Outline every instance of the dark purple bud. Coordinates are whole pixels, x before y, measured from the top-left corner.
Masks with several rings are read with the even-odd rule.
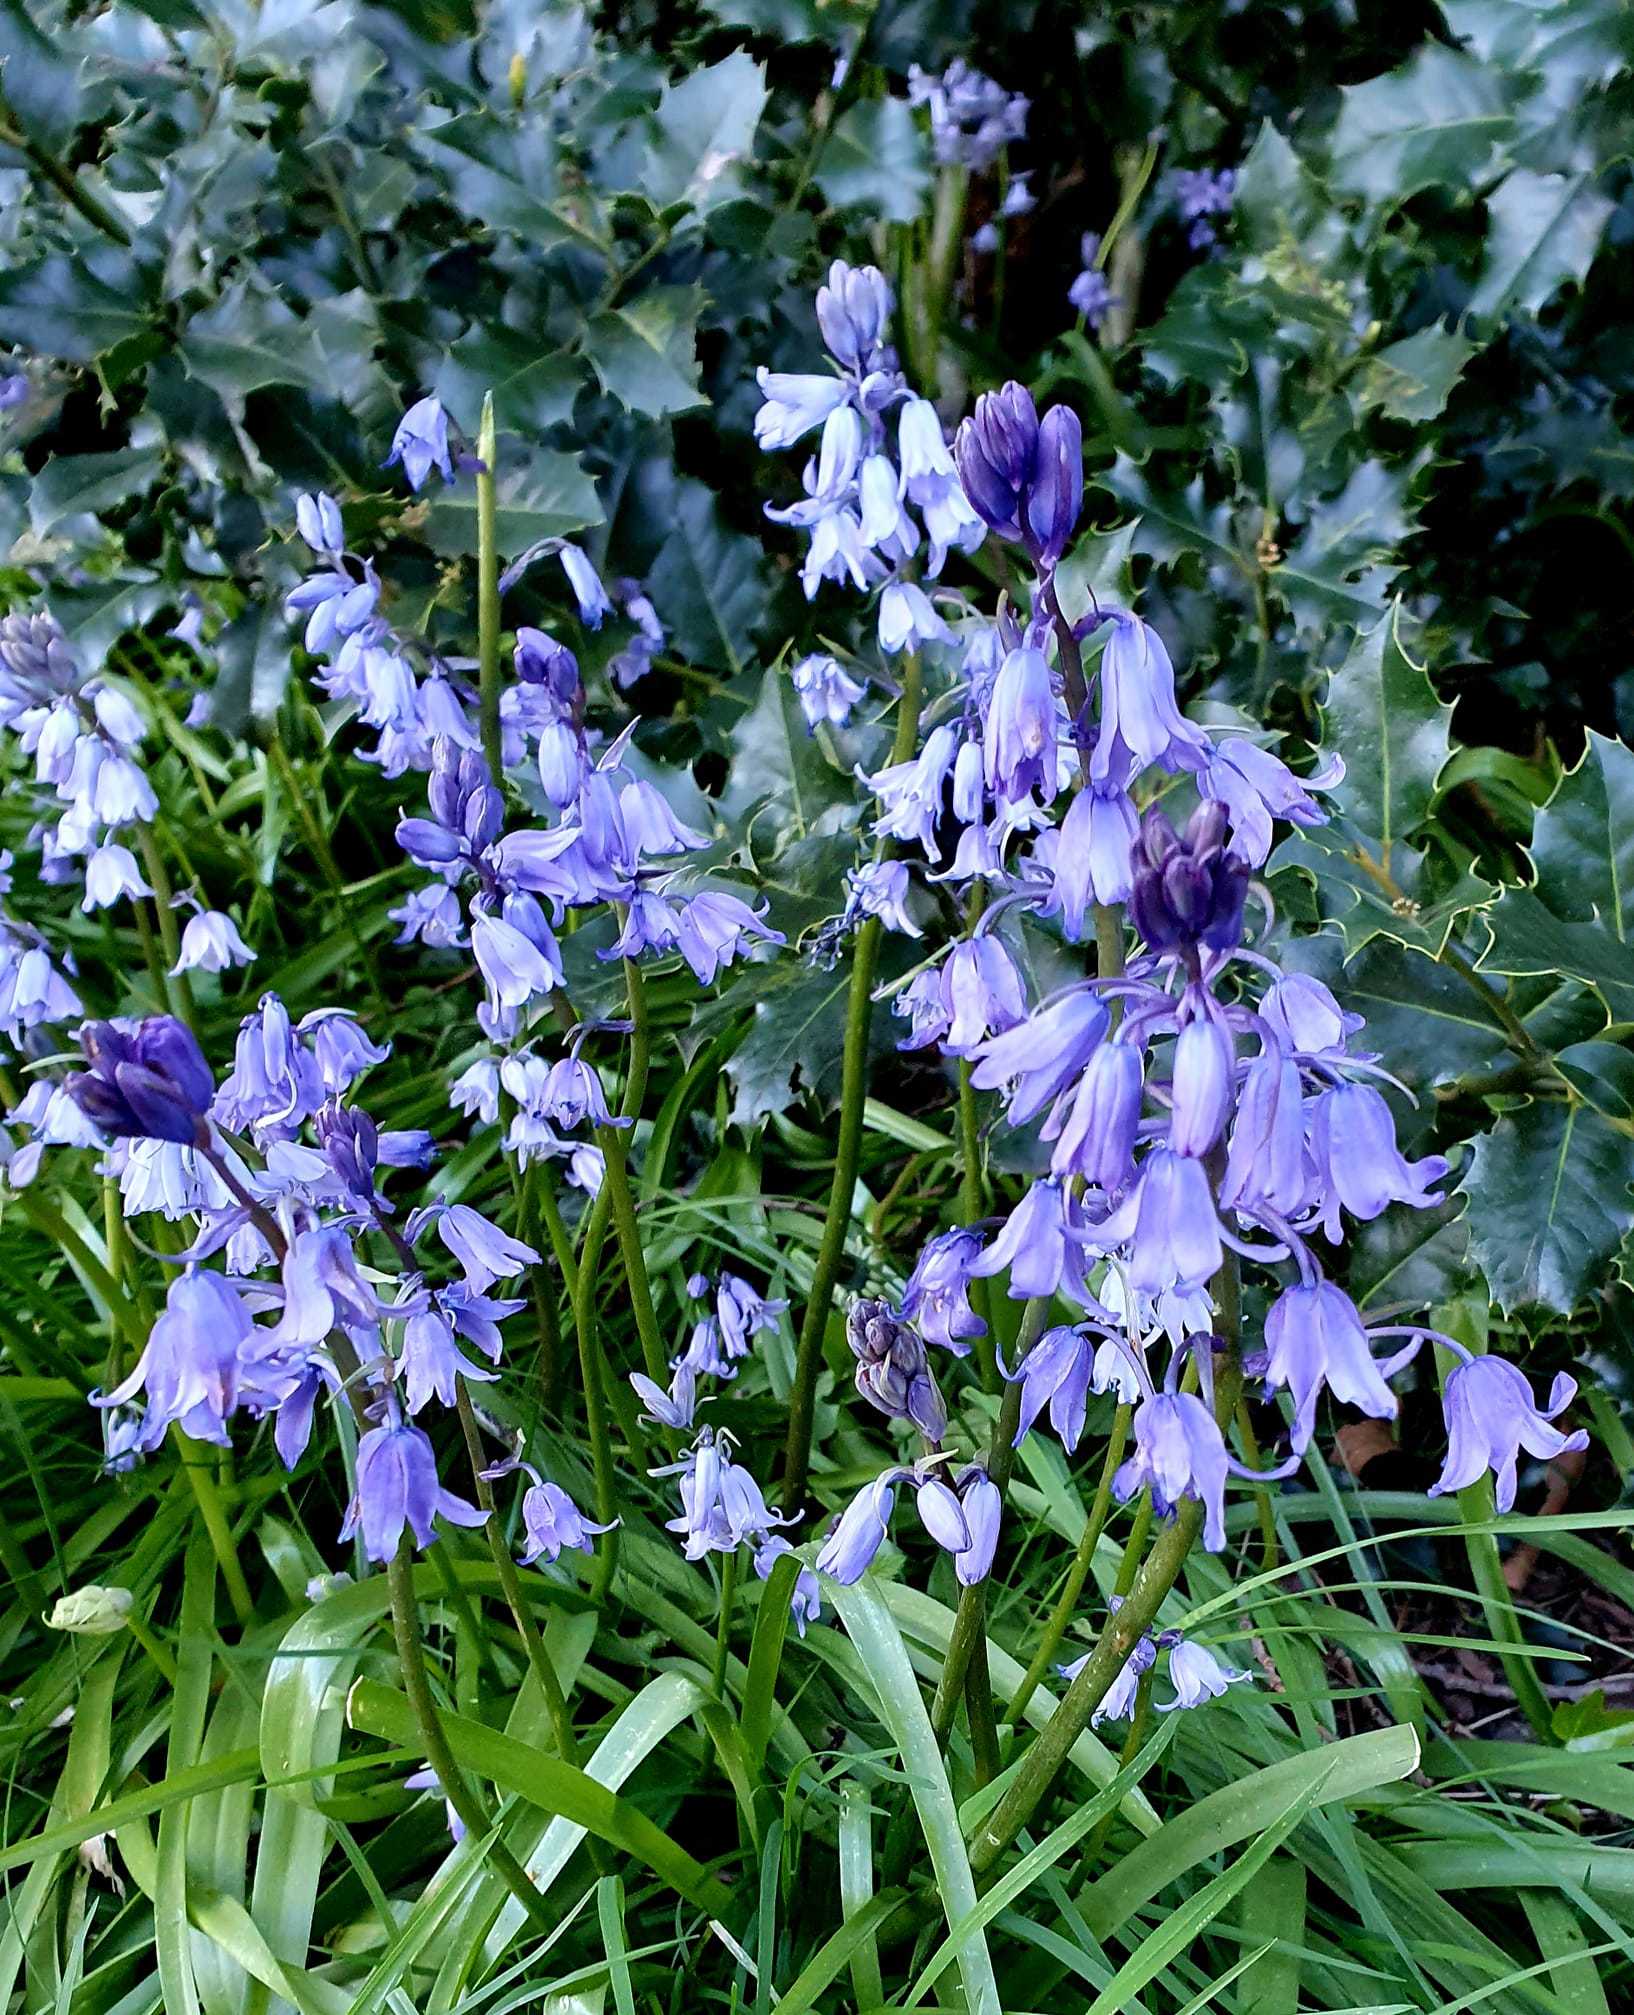
[[[1209,801],[1189,819],[1184,835],[1177,835],[1166,816],[1155,806],[1146,813],[1131,857],[1134,871],[1130,902],[1131,919],[1151,950],[1167,951],[1198,944],[1224,951],[1239,943],[1251,871],[1246,862],[1221,847],[1228,817],[1224,807]]]
[[[972,416],[961,423],[954,444],[955,459],[965,491],[978,513],[998,535],[1014,540],[1022,539],[1022,501],[1036,471],[1039,448],[1039,425],[1033,401],[1024,387],[1012,381],[998,391],[981,395]]]
[[[367,1200],[375,1195],[374,1172],[378,1162],[379,1142],[376,1124],[366,1111],[329,1101],[315,1115],[314,1123],[320,1146],[337,1177],[354,1195]]]
[[[1038,428],[1035,472],[1025,500],[1026,530],[1030,547],[1043,567],[1053,567],[1063,555],[1079,520],[1083,496],[1082,439],[1079,417],[1069,406],[1056,405],[1044,417]]]
[[[932,1442],[940,1442],[947,1426],[946,1411],[928,1364],[925,1346],[917,1331],[883,1301],[863,1299],[854,1305],[847,1319],[847,1340],[857,1361],[856,1382],[858,1393],[888,1417],[908,1422]]]
[[[419,865],[430,867],[448,865],[461,858],[464,850],[460,834],[439,820],[405,816],[399,820],[395,835],[399,847]]]
[[[192,1032],[173,1016],[148,1017],[130,1033],[111,1023],[86,1023],[80,1040],[91,1069],[68,1077],[65,1088],[83,1113],[110,1138],[151,1138],[191,1145],[199,1140],[215,1090],[214,1079]]]
[[[570,709],[581,692],[578,661],[572,651],[546,632],[524,625],[517,630],[514,660],[516,673],[521,682],[545,686],[554,699]]]

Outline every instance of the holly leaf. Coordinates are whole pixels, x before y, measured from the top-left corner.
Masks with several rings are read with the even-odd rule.
[[[659,287],[638,296],[627,305],[594,317],[586,327],[585,350],[603,388],[631,411],[656,419],[710,403],[699,391],[695,325],[704,297],[699,287]]]
[[[1403,845],[1395,849],[1391,876],[1382,879],[1374,847],[1336,820],[1327,825],[1294,832],[1280,844],[1269,865],[1274,873],[1293,868],[1308,876],[1316,893],[1321,914],[1341,932],[1348,959],[1381,937],[1438,959],[1461,920],[1492,902],[1493,888],[1464,867],[1433,880],[1422,857]]]
[[[569,418],[584,375],[581,362],[569,353],[542,348],[537,335],[516,331],[503,324],[474,325],[447,349],[432,388],[444,405],[474,435],[485,393],[493,393],[496,422],[501,429],[540,434]]]
[[[1397,849],[1429,816],[1438,777],[1449,755],[1451,708],[1439,700],[1425,668],[1408,657],[1401,641],[1400,607],[1355,642],[1341,667],[1332,675],[1322,710],[1322,746],[1344,752],[1346,776],[1330,795],[1331,802],[1357,832],[1374,845],[1372,854],[1385,878],[1395,870]]]
[[[1596,1285],[1634,1221],[1634,1199],[1629,1194],[1630,1136],[1576,1100],[1536,1100],[1506,1116],[1476,1142],[1462,1186],[1468,1205],[1471,1255],[1484,1274],[1495,1302],[1506,1312],[1535,1304],[1568,1315],[1588,1288]]]
[[[1359,379],[1362,401],[1394,419],[1424,423],[1439,417],[1462,370],[1479,345],[1454,330],[1431,326],[1388,346],[1369,359]]]
[[[1512,313],[1534,314],[1568,281],[1581,284],[1594,258],[1615,204],[1593,187],[1594,174],[1541,174],[1517,167],[1489,197],[1489,229],[1482,271],[1467,305],[1471,316],[1495,320]]]
[[[751,653],[755,632],[766,617],[770,596],[764,551],[757,540],[729,529],[721,520],[713,493],[702,483],[684,481],[676,486],[671,529],[647,577],[655,605],[683,652],[694,661],[734,673]]]
[[[1483,971],[1513,976],[1566,974],[1596,988],[1617,1020],[1634,1020],[1634,951],[1601,924],[1579,924],[1562,921],[1527,887],[1508,887],[1485,915],[1489,941],[1477,962]]]
[[[132,268],[121,285],[109,284],[85,260],[53,255],[34,263],[0,269],[0,343],[69,362],[90,363],[124,345],[151,335],[151,324]]]
[[[1591,729],[1579,765],[1562,776],[1547,805],[1538,814],[1530,849],[1538,894],[1555,914],[1568,922],[1597,923],[1625,942],[1634,926],[1634,750]]]
[[[1165,564],[1186,552],[1197,552],[1210,560],[1228,563],[1237,571],[1246,571],[1246,563],[1232,536],[1232,512],[1229,504],[1207,505],[1200,475],[1182,493],[1155,488],[1142,468],[1126,456],[1120,454],[1112,470],[1098,477],[1101,487],[1140,515],[1133,548]]]
[[[601,521],[602,513],[593,483],[576,456],[505,437],[500,442],[496,480],[496,531],[500,555],[513,560],[542,539],[569,536]],[[453,486],[440,487],[425,509],[424,536],[434,551],[458,559],[477,552],[475,484],[463,478]]]
[[[722,60],[666,85],[649,123],[649,144],[643,186],[660,209],[684,202],[701,214],[738,195],[741,185],[740,165],[752,156],[755,135],[768,97],[764,67],[740,49]]]
[[[770,836],[774,851],[785,840],[834,829],[835,813],[843,809],[848,819],[855,802],[855,782],[829,762],[816,738],[808,732],[786,668],[778,665],[765,670],[755,706],[740,719],[730,738],[730,767],[726,786],[716,803],[719,815],[735,828],[750,827],[756,837]],[[830,888],[831,912],[838,907],[838,885]]]
[[[108,510],[149,489],[163,468],[163,452],[157,444],[111,452],[52,457],[34,480],[30,494],[30,522],[35,535],[43,539],[71,516]]]
[[[931,172],[927,139],[906,100],[889,96],[856,102],[840,117],[824,145],[813,177],[825,197],[838,208],[861,208],[882,219],[903,223],[915,221],[922,212],[930,188]]]
[[[1499,72],[1437,43],[1431,43],[1406,65],[1342,91],[1331,146],[1331,181],[1337,190],[1393,205],[1428,187],[1466,188],[1486,180],[1494,171],[1515,125]]]

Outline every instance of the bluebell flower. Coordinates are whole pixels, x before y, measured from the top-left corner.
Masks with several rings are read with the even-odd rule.
[[[1054,1178],[1033,1182],[970,1272],[974,1277],[988,1277],[1009,1269],[1008,1295],[1019,1300],[1051,1296],[1065,1285],[1071,1292],[1081,1283],[1081,1258],[1074,1237],[1074,1212],[1064,1184]]]
[[[939,1444],[947,1430],[947,1413],[927,1358],[924,1342],[914,1327],[882,1300],[860,1298],[849,1311],[846,1323],[847,1342],[856,1361],[855,1384],[859,1395],[889,1419],[910,1424],[932,1444]]]
[[[44,944],[16,927],[0,919],[0,1032],[15,1044],[20,1033],[48,1023],[66,1021],[83,1013],[82,1004],[70,984],[57,970]]]
[[[509,920],[491,915],[479,905],[473,905],[470,928],[472,951],[488,989],[490,1003],[499,1010],[516,1010],[562,986],[561,966]]]
[[[598,628],[613,606],[596,570],[582,550],[570,542],[562,541],[557,550],[557,555],[575,598],[581,619],[591,628]]]
[[[1370,1085],[1346,1083],[1322,1092],[1312,1103],[1309,1122],[1310,1149],[1322,1195],[1321,1222],[1328,1240],[1336,1243],[1341,1235],[1340,1208],[1362,1222],[1377,1217],[1394,1201],[1422,1209],[1441,1202],[1442,1192],[1434,1187],[1447,1174],[1449,1162],[1437,1154],[1408,1163],[1397,1145],[1394,1118],[1382,1094]]]
[[[1102,1043],[1093,1051],[1075,1089],[1065,1096],[1044,1126],[1043,1136],[1054,1141],[1050,1166],[1056,1177],[1080,1176],[1112,1197],[1121,1193],[1133,1173],[1143,1103],[1144,1077],[1141,1053],[1132,1043],[1114,1040]]]
[[[957,1492],[968,1536],[966,1545],[954,1553],[955,1579],[964,1587],[974,1586],[985,1580],[991,1571],[1003,1509],[1002,1493],[981,1465],[968,1465],[957,1478]]]
[[[153,1325],[146,1345],[130,1375],[107,1395],[93,1395],[93,1403],[104,1408],[124,1407],[141,1392],[147,1401],[139,1427],[130,1433],[126,1445],[145,1454],[158,1446],[172,1424],[180,1424],[193,1438],[226,1445],[226,1424],[243,1400],[254,1395],[267,1402],[273,1396],[266,1377],[272,1373],[270,1340],[257,1331],[238,1293],[224,1275],[190,1265],[171,1282],[164,1310]]]
[[[426,1307],[406,1317],[398,1364],[407,1410],[413,1416],[434,1398],[445,1407],[456,1405],[459,1379],[490,1383],[498,1377],[498,1372],[473,1362],[460,1351],[452,1324],[439,1308]]]
[[[678,944],[681,918],[677,907],[651,890],[635,889],[630,894],[621,931],[613,946],[600,956],[636,959],[648,952],[662,953],[675,949]]]
[[[1208,1281],[1219,1269],[1223,1256],[1220,1229],[1206,1170],[1199,1160],[1159,1147],[1150,1151],[1141,1165],[1134,1188],[1108,1218],[1084,1231],[1083,1240],[1101,1252],[1125,1248],[1130,1284],[1151,1296],[1173,1287],[1193,1287]]]
[[[344,528],[339,507],[332,497],[322,492],[299,495],[296,500],[296,522],[301,538],[314,552],[333,559],[341,559],[345,550]]]
[[[892,998],[892,1012],[895,1017],[909,1020],[911,1030],[897,1044],[898,1050],[909,1051],[924,1048],[943,1039],[950,1025],[951,1014],[945,998],[940,969],[931,968],[920,972]]]
[[[919,530],[902,506],[897,469],[886,455],[875,453],[864,458],[858,475],[859,534],[864,544],[881,554],[894,567],[911,558],[919,546]]]
[[[426,396],[410,407],[399,422],[384,466],[400,465],[412,490],[419,491],[425,484],[434,468],[446,482],[453,482],[454,472],[450,453],[448,417],[436,396]]]
[[[1080,246],[1081,269],[1068,290],[1068,300],[1091,331],[1098,331],[1107,312],[1119,300],[1105,274],[1096,263],[1100,249],[1100,233],[1084,233]]]
[[[1268,1040],[1259,1056],[1248,1064],[1240,1086],[1220,1194],[1223,1206],[1233,1208],[1262,1204],[1286,1219],[1301,1212],[1311,1196],[1313,1174],[1306,1144],[1304,1099],[1299,1068],[1275,1040]]]
[[[986,1334],[986,1324],[973,1310],[969,1297],[970,1270],[982,1251],[983,1235],[976,1229],[954,1228],[932,1237],[922,1250],[904,1291],[902,1306],[903,1317],[915,1324],[922,1336],[961,1357],[969,1354],[969,1339]]]
[[[885,768],[864,779],[880,801],[881,814],[873,829],[878,835],[920,845],[933,861],[942,858],[935,840],[935,827],[942,814],[944,787],[960,746],[959,733],[951,724],[944,723],[931,731],[919,756]]]
[[[923,934],[906,907],[911,885],[907,864],[897,860],[884,860],[865,863],[848,871],[846,878],[846,900],[842,921],[853,924],[866,917],[878,917],[888,930],[915,938]]]
[[[629,1373],[630,1383],[643,1403],[646,1416],[656,1423],[677,1431],[688,1429],[693,1424],[697,1400],[697,1372],[691,1364],[684,1361],[675,1367],[668,1391],[644,1374]]]
[[[955,943],[939,970],[942,998],[949,1017],[943,1046],[954,1056],[971,1054],[992,1035],[1018,1026],[1026,1015],[1026,1000],[1021,978],[1003,944],[989,932]]]
[[[587,1553],[593,1552],[593,1536],[613,1529],[618,1520],[603,1524],[585,1517],[562,1487],[529,1470],[532,1481],[523,1497],[522,1511],[525,1545],[518,1559],[528,1566],[543,1556],[554,1564],[565,1549]]]
[[[386,914],[401,927],[394,943],[399,945],[419,941],[432,948],[447,949],[463,944],[466,937],[464,917],[457,895],[444,884],[433,884],[409,894],[402,902],[389,908]]]
[[[1223,1437],[1211,1410],[1198,1395],[1181,1392],[1158,1392],[1143,1399],[1131,1420],[1135,1451],[1116,1473],[1113,1489],[1119,1503],[1150,1487],[1154,1511],[1162,1518],[1169,1518],[1185,1498],[1199,1501],[1204,1511],[1203,1539],[1206,1549],[1217,1552],[1225,1548],[1224,1486],[1231,1467]]]
[[[413,1243],[423,1222],[433,1222],[439,1239],[462,1268],[466,1285],[474,1294],[481,1295],[496,1281],[513,1277],[527,1267],[540,1264],[540,1255],[523,1241],[514,1238],[469,1205],[435,1205],[411,1219],[407,1235]]]
[[[177,963],[172,969],[172,977],[190,969],[219,972],[235,965],[246,965],[254,961],[256,954],[243,940],[233,919],[224,912],[203,909],[189,918],[182,932]]]
[[[1079,987],[1044,1005],[1017,1026],[989,1037],[971,1053],[976,1061],[971,1080],[978,1090],[1008,1089],[1007,1117],[1014,1126],[1033,1118],[1075,1081],[1106,1034],[1110,1023],[1107,1008],[1091,989]]]
[[[700,985],[711,985],[721,970],[747,955],[755,944],[781,945],[787,942],[784,934],[763,924],[766,906],[757,911],[736,896],[717,890],[706,890],[679,905],[674,940]]]
[[[282,1263],[283,1313],[272,1335],[280,1347],[319,1345],[341,1323],[362,1330],[405,1311],[383,1301],[363,1274],[348,1231],[340,1224],[310,1225],[293,1235]]]
[[[1481,1355],[1457,1365],[1446,1380],[1443,1403],[1449,1447],[1442,1473],[1429,1490],[1431,1497],[1464,1489],[1490,1469],[1496,1481],[1495,1505],[1504,1514],[1513,1508],[1517,1486],[1517,1462],[1520,1449],[1543,1461],[1589,1446],[1586,1431],[1562,1432],[1551,1424],[1576,1396],[1576,1381],[1564,1372],[1555,1375],[1547,1405],[1538,1407],[1524,1373],[1497,1355]]]
[[[849,388],[844,381],[827,375],[780,373],[760,367],[755,374],[764,400],[753,422],[756,440],[762,450],[768,452],[790,448],[825,422],[830,414],[849,399]]]
[[[1086,913],[1092,903],[1114,905],[1126,901],[1132,888],[1132,849],[1138,833],[1138,817],[1131,797],[1124,788],[1089,786],[1075,794],[1058,833],[1043,836],[1053,843],[1038,850],[1052,880],[1045,914],[1059,916],[1064,933],[1072,943],[1082,938]]]
[[[85,870],[85,891],[81,907],[88,913],[111,905],[125,898],[148,897],[153,893],[131,851],[119,842],[108,841],[93,850],[87,859]]]
[[[1004,1375],[1022,1386],[1021,1410],[1013,1445],[1019,1446],[1047,1405],[1051,1426],[1068,1454],[1075,1453],[1084,1427],[1098,1341],[1082,1324],[1048,1328],[1013,1370]]]
[[[1205,1646],[1180,1638],[1169,1638],[1169,1678],[1175,1689],[1174,1699],[1157,1703],[1158,1711],[1164,1713],[1197,1707],[1209,1699],[1222,1696],[1231,1685],[1250,1680],[1252,1674],[1221,1663]]]
[[[824,653],[805,656],[791,667],[791,681],[809,728],[814,729],[824,721],[835,726],[845,725],[855,704],[864,696],[865,688],[848,675],[833,656]]]
[[[1398,1404],[1373,1357],[1366,1329],[1352,1299],[1334,1283],[1321,1278],[1287,1287],[1272,1304],[1266,1316],[1264,1333],[1268,1356],[1265,1375],[1268,1387],[1288,1389],[1296,1407],[1291,1446],[1303,1453],[1314,1435],[1316,1407],[1324,1386],[1338,1399],[1375,1418],[1395,1418]]]
[[[787,1300],[761,1296],[742,1276],[723,1270],[716,1285],[716,1313],[729,1357],[738,1358],[745,1356],[755,1335],[775,1332],[778,1317],[788,1309]]]
[[[346,1192],[351,1196],[371,1204],[376,1201],[375,1174],[379,1158],[379,1134],[372,1117],[361,1108],[340,1106],[336,1101],[328,1101],[314,1117],[314,1128],[323,1157]],[[268,1164],[271,1168],[273,1150],[269,1150]]]
[[[26,403],[31,393],[31,383],[26,373],[11,373],[0,378],[0,412],[12,411]]]
[[[1126,1720],[1133,1716],[1140,1680],[1154,1665],[1157,1653],[1156,1642],[1148,1632],[1141,1634],[1091,1716],[1091,1727],[1097,1727],[1108,1721]],[[1069,1682],[1077,1678],[1093,1654],[1085,1653],[1077,1659],[1057,1667],[1060,1676]],[[1113,1597],[1112,1608],[1121,1607],[1121,1599]]]
[[[374,1044],[351,1011],[336,1008],[314,1010],[302,1018],[295,1031],[309,1046],[326,1094],[335,1097],[347,1091],[363,1073],[390,1056],[390,1044]]]
[[[1105,643],[1099,660],[1100,724],[1088,767],[1091,783],[1122,782],[1130,771],[1156,765],[1169,770],[1198,767],[1211,751],[1207,738],[1180,713],[1176,699],[1172,663],[1160,635],[1133,613],[1120,610],[1108,612]]]
[[[474,1527],[485,1524],[488,1514],[441,1486],[432,1445],[424,1430],[407,1423],[389,1422],[369,1429],[359,1440],[356,1459],[356,1488],[340,1536],[344,1540],[361,1531],[365,1556],[381,1564],[395,1557],[406,1527],[419,1550],[434,1542],[437,1516],[459,1526]]]
[[[1237,180],[1235,168],[1213,171],[1206,169],[1179,169],[1173,178],[1180,218],[1189,225],[1188,242],[1193,250],[1207,250],[1217,242],[1217,231],[1212,219],[1229,214],[1233,204]]]
[[[681,1514],[666,1522],[666,1529],[681,1535],[685,1557],[694,1561],[711,1552],[732,1553],[745,1542],[757,1547],[778,1528],[792,1522],[768,1509],[758,1485],[743,1467],[732,1460],[728,1442],[706,1427],[681,1463],[664,1466],[652,1472],[656,1476],[678,1476]]]
[[[891,655],[906,649],[916,651],[931,643],[950,644],[954,641],[952,632],[921,589],[913,582],[891,581],[885,587],[879,601],[878,636],[881,649]]]
[[[961,57],[953,60],[939,76],[911,64],[908,75],[909,102],[929,109],[934,151],[938,162],[976,172],[987,170],[1005,146],[1024,137],[1030,101],[1022,94],[1013,94]]]
[[[1280,818],[1303,828],[1324,824],[1328,815],[1312,794],[1312,789],[1332,789],[1344,776],[1344,763],[1337,757],[1312,779],[1300,780],[1277,756],[1240,735],[1216,740],[1196,773],[1199,794],[1224,804],[1230,816],[1230,845],[1254,868],[1263,865],[1271,850],[1274,820]]]
[[[802,1566],[797,1574],[793,1588],[790,1612],[800,1637],[804,1637],[808,1623],[819,1619],[821,1611],[820,1587],[813,1569]],[[774,1533],[767,1536],[754,1551],[754,1566],[757,1577],[764,1581],[768,1579],[779,1558],[793,1550],[789,1542],[780,1535]]]
[[[1198,1015],[1179,1030],[1173,1050],[1169,1146],[1178,1154],[1197,1157],[1206,1155],[1218,1139],[1232,1110],[1235,1085],[1234,1046],[1223,1023],[1210,1015]]]
[[[1025,645],[1007,653],[992,690],[983,725],[984,778],[989,791],[1010,802],[1037,791],[1054,795],[1058,730],[1058,707],[1051,672],[1042,651]]]
[[[890,1521],[894,1508],[896,1487],[905,1472],[891,1468],[858,1491],[842,1513],[816,1557],[815,1567],[845,1587],[862,1579],[888,1535]]]
[[[657,656],[667,643],[667,634],[652,601],[639,582],[625,578],[615,582],[615,590],[626,619],[634,625],[634,633],[628,642],[607,661],[607,674],[619,691],[627,691],[650,671]]]
[[[1286,973],[1266,990],[1259,1005],[1259,1016],[1293,1059],[1330,1065],[1348,1061],[1348,1039],[1365,1025],[1362,1015],[1341,1008],[1329,988],[1313,976],[1298,972]]]
[[[215,1094],[214,1078],[190,1029],[172,1016],[152,1016],[130,1028],[109,1022],[87,1022],[79,1038],[90,1069],[68,1076],[65,1090],[103,1135],[111,1139],[152,1139],[194,1145],[207,1136],[209,1110]]]
[[[607,1105],[599,1074],[577,1054],[559,1058],[549,1067],[530,1105],[556,1124],[568,1129],[577,1128],[587,1118],[596,1126],[629,1125],[633,1122],[615,1117]]]

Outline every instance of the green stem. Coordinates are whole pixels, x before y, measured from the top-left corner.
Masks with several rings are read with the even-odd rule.
[[[609,1127],[597,1131],[605,1161],[604,1188],[608,1192],[647,1375],[660,1385],[667,1383],[668,1363],[653,1304],[634,1203],[628,1180],[627,1143],[629,1128]],[[624,969],[632,1030],[629,1063],[619,1116],[632,1122],[638,1117],[644,1100],[650,1060],[650,1029],[643,976],[635,961],[626,959]]]
[[[345,886],[326,831],[306,793],[279,730],[275,728],[267,743],[268,753],[291,802],[336,911],[351,941],[377,1013],[385,1023],[394,1019],[363,938],[356,925],[346,898]]]
[[[592,1587],[596,1601],[605,1600],[617,1563],[616,1484],[597,1336],[596,1291],[600,1257],[611,1209],[611,1193],[605,1180],[589,1208],[572,1303],[594,1480],[597,1521],[612,1528],[600,1536]]]
[[[426,1670],[413,1585],[412,1542],[407,1534],[387,1565],[393,1631],[406,1694],[419,1727],[425,1753],[446,1800],[471,1835],[479,1841],[489,1834],[492,1823],[483,1805],[472,1790],[448,1743]],[[496,1836],[486,1847],[486,1859],[522,1907],[534,1929],[548,1934],[557,1928],[558,1913],[549,1908],[508,1845]]]
[[[130,233],[122,222],[81,184],[76,176],[44,148],[25,134],[9,119],[0,120],[0,141],[22,152],[36,172],[48,180],[85,219],[115,243],[128,247],[132,242]]]
[[[167,1683],[174,1688],[178,1683],[179,1675],[174,1661],[167,1650],[133,1611],[125,1620],[130,1634]]]
[[[254,1622],[254,1601],[240,1562],[230,1522],[217,1485],[213,1452],[208,1445],[190,1439],[178,1425],[172,1427],[172,1434],[239,1626],[247,1628]]]
[[[178,1014],[196,1034],[196,1010],[188,974],[175,972],[180,950],[180,939],[172,902],[173,891],[162,855],[151,827],[139,824],[135,829],[146,872],[153,894],[159,934],[164,953],[166,986]]]
[[[1118,1759],[1117,1769],[1119,1773],[1125,1770],[1138,1754],[1144,1741],[1150,1720],[1154,1673],[1149,1669],[1138,1680],[1135,1700],[1127,1734]],[[1113,1807],[1096,1823],[1084,1847],[1085,1862],[1092,1862],[1098,1857],[1116,1815],[1117,1807]]]
[[[529,1666],[538,1685],[552,1724],[558,1754],[568,1763],[578,1764],[578,1746],[567,1705],[541,1634],[527,1605],[518,1570],[502,1533],[491,1483],[483,1473],[486,1465],[474,1408],[463,1378],[456,1381],[456,1404],[471,1466],[478,1504],[489,1513],[485,1528],[501,1587],[526,1651]]]
[[[734,1551],[724,1556],[721,1575],[717,1634],[709,1688],[714,1696],[722,1697],[729,1654],[731,1617],[738,1576],[738,1554]]]
[[[797,1345],[782,1482],[783,1509],[790,1514],[803,1509],[807,1495],[816,1388],[822,1361],[822,1348],[849,1229],[861,1147],[868,1072],[868,1048],[873,1006],[872,995],[882,929],[879,918],[869,917],[857,933],[848,1001],[842,1065],[841,1099],[834,1165],[822,1238]],[[891,762],[907,761],[917,738],[921,668],[916,654],[906,657]]]
[[[1031,1696],[1049,1670],[1072,1622],[1110,1512],[1113,1479],[1123,1457],[1133,1412],[1132,1406],[1121,1404],[1117,1406],[1104,1457],[1095,1499],[1060,1595],[1035,1654],[1008,1705],[1005,1720],[1018,1727]]]
[[[476,451],[480,465],[476,478],[480,731],[483,750],[496,785],[503,777],[500,719],[500,675],[499,658],[500,612],[496,482],[497,438],[492,392],[484,396]]]

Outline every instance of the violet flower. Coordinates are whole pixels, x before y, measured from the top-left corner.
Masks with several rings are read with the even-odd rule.
[[[1431,1497],[1462,1490],[1490,1469],[1496,1478],[1495,1503],[1500,1514],[1512,1509],[1516,1495],[1518,1454],[1521,1449],[1542,1461],[1588,1447],[1588,1435],[1583,1429],[1565,1434],[1551,1424],[1576,1396],[1576,1381],[1566,1373],[1556,1373],[1546,1406],[1538,1407],[1526,1377],[1517,1367],[1495,1354],[1470,1357],[1448,1374],[1443,1402],[1449,1449],[1441,1475],[1429,1489]]]

